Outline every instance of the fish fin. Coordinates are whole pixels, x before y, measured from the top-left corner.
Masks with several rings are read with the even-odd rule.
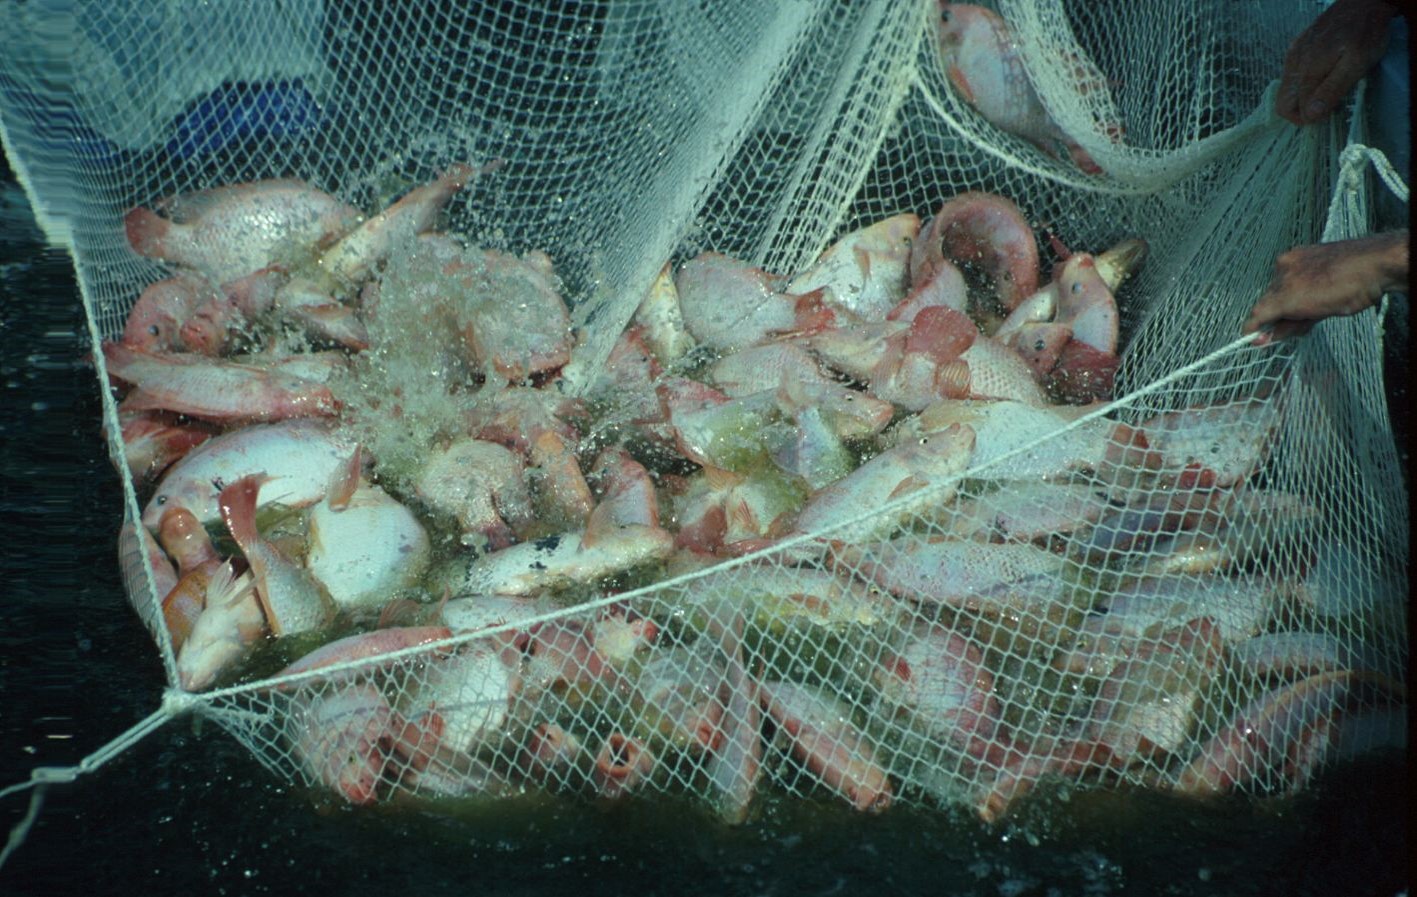
[[[165,239],[173,224],[147,207],[134,207],[124,217],[125,232],[130,246],[140,255],[150,258],[163,258],[165,250]]]
[[[1068,139],[1064,144],[1074,164],[1085,173],[1096,176],[1104,174],[1104,171],[1080,145]]]
[[[246,476],[226,486],[219,494],[218,503],[221,516],[239,547],[245,552],[260,539],[255,520],[259,491],[263,483],[270,478],[263,472]]]
[[[705,480],[711,490],[716,492],[729,490],[741,484],[745,479],[744,475],[710,465],[703,465]]]
[[[362,449],[357,444],[346,465],[336,470],[332,477],[326,500],[331,510],[340,511],[346,509],[359,486],[362,468]]]
[[[887,500],[891,501],[918,490],[929,485],[928,481],[918,476],[912,474],[899,482],[889,495]]]
[[[949,81],[965,102],[971,105],[976,104],[976,98],[962,71],[957,65],[952,64],[947,67],[946,72]]]

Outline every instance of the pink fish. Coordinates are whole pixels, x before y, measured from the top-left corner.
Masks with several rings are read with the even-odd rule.
[[[919,624],[912,631],[908,640],[898,653],[886,657],[874,673],[882,708],[906,717],[932,734],[974,757],[982,757],[994,742],[999,725],[1001,710],[993,691],[993,675],[985,668],[980,650],[959,634],[939,624]]]
[[[892,803],[892,786],[888,776],[865,737],[851,722],[851,707],[825,691],[786,682],[762,682],[757,689],[764,708],[791,740],[793,752],[809,771],[859,811],[874,813],[883,812]]]
[[[823,305],[820,291],[798,296],[786,293],[786,280],[723,255],[706,253],[685,262],[674,277],[683,318],[689,334],[700,342],[719,349],[736,349],[766,341],[776,336],[812,332],[831,325],[837,317]]]
[[[621,732],[616,731],[607,736],[596,755],[591,775],[592,782],[599,796],[610,799],[615,799],[644,786],[653,774],[658,764],[657,758],[639,741]]]
[[[123,344],[136,349],[158,352],[190,350],[181,335],[181,326],[205,303],[220,298],[220,292],[202,276],[192,273],[181,273],[173,277],[151,284],[142,292],[129,313],[121,339]]]
[[[302,378],[245,365],[217,361],[198,355],[159,355],[133,350],[116,343],[106,343],[102,348],[110,375],[135,386],[122,403],[123,411],[164,410],[220,424],[264,422],[301,417],[333,416],[338,407],[328,387]]]
[[[1337,743],[1343,714],[1372,701],[1369,693],[1375,691],[1398,704],[1406,700],[1404,684],[1372,674],[1344,670],[1323,672],[1260,695],[1235,715],[1172,780],[1173,790],[1190,795],[1214,795],[1239,787],[1284,790],[1300,787],[1312,777]]]
[[[318,258],[316,266],[330,281],[332,291],[337,292],[352,288],[364,280],[371,270],[381,263],[395,247],[412,242],[419,234],[433,226],[440,211],[450,198],[482,171],[463,164],[457,164],[450,167],[430,183],[414,188],[387,208],[365,221],[345,235]]]
[[[491,369],[515,384],[560,368],[570,360],[573,341],[570,318],[550,257],[536,251],[519,258],[508,253],[490,250],[464,252],[461,260],[444,267],[444,274],[456,289],[452,313],[475,363]]]
[[[701,640],[688,647],[678,647],[654,651],[643,665],[636,679],[634,698],[642,728],[678,750],[702,751],[716,748],[721,738],[720,730],[723,707],[718,687],[725,674],[716,649],[708,640]]]
[[[524,480],[524,464],[517,454],[497,443],[474,439],[460,439],[445,447],[432,449],[414,481],[415,494],[432,510],[452,516],[457,521],[465,543],[494,551],[504,548],[516,540],[518,531],[525,534],[535,518],[531,497]]]
[[[970,597],[1032,576],[1061,575],[1064,558],[1026,543],[993,543],[966,541],[936,537],[922,539],[914,536],[888,542],[861,542],[833,547],[835,560],[867,580],[897,596],[925,604],[936,604],[957,608],[965,606]]]
[[[160,411],[120,413],[121,431],[128,471],[137,484],[156,478],[169,467],[215,435],[215,428],[199,421],[184,421],[181,416]]]
[[[953,497],[956,478],[968,468],[974,450],[975,436],[973,429],[956,424],[942,431],[923,436],[917,441],[882,452],[842,479],[815,494],[799,514],[794,527],[795,532],[813,532],[890,504],[894,505],[889,511],[873,515],[848,527],[835,527],[831,537],[848,541],[886,537],[917,515],[935,515]]]
[[[717,638],[725,666],[719,695],[724,709],[715,739],[717,746],[710,754],[706,764],[706,771],[714,796],[714,805],[721,819],[730,824],[741,824],[747,820],[761,773],[761,716],[756,682],[748,671],[742,644],[745,617],[740,609],[729,611],[722,605],[710,623],[710,632]]]
[[[1243,400],[1161,414],[1138,425],[1153,451],[1159,454],[1159,474],[1182,487],[1192,485],[1202,488],[1225,488],[1237,485],[1255,473],[1267,457],[1282,420],[1282,405],[1278,398]]]
[[[655,527],[660,525],[658,498],[650,472],[624,450],[617,448],[605,449],[591,467],[591,479],[596,485],[600,498],[587,523],[587,529],[598,530],[606,526],[637,525]]]
[[[1050,156],[1055,155],[1055,145],[1061,145],[1080,169],[1089,174],[1101,174],[1102,170],[1084,149],[1053,120],[1030,83],[1010,28],[997,14],[980,6],[942,2],[938,30],[940,46],[947,76],[962,99],[998,128],[1029,140]],[[1105,80],[1088,61],[1074,60],[1075,88],[1079,94],[1105,89]],[[1120,134],[1120,126],[1110,126],[1109,131]]]
[[[981,192],[965,192],[945,202],[924,228],[911,251],[911,283],[918,285],[932,279],[947,260],[963,267],[977,269],[990,278],[994,292],[1005,311],[1011,311],[1039,289],[1039,260],[1037,244],[1031,227],[1017,205],[1005,197]]]
[[[168,198],[156,204],[156,211],[142,207],[131,209],[124,221],[129,243],[138,254],[197,269],[215,283],[225,283],[276,263],[300,260],[348,232],[360,221],[360,212],[304,182],[293,180],[270,180],[227,186]]]
[[[393,754],[390,742],[403,728],[403,723],[380,691],[368,684],[359,683],[314,695],[301,694],[292,701],[287,721],[286,737],[305,772],[315,783],[332,789],[350,803],[360,805],[373,803]]]
[[[238,342],[251,337],[252,324],[274,308],[276,294],[288,279],[285,269],[278,266],[267,266],[222,286],[219,292],[200,305],[181,325],[181,342],[190,351],[212,356],[221,355]]]
[[[210,579],[203,597],[203,608],[191,627],[176,658],[180,685],[186,691],[201,691],[210,686],[220,675],[243,657],[267,632],[265,616],[255,593],[253,577],[249,573],[234,577],[229,562],[220,565]]]
[[[258,491],[268,479],[262,472],[244,477],[222,489],[218,501],[222,518],[246,558],[255,581],[257,595],[272,633],[278,637],[318,630],[331,622],[335,613],[334,605],[317,581],[300,565],[284,555],[281,551],[260,536],[255,521]]]
[[[288,676],[320,669],[337,663],[352,662],[451,638],[452,632],[445,626],[422,626],[379,629],[350,636],[330,642],[302,657],[280,671],[277,676]],[[429,648],[429,653],[448,653],[449,647]]]

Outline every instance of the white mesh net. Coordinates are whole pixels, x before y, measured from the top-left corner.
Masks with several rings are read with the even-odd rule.
[[[1191,794],[1299,789],[1326,760],[1404,736],[1408,507],[1381,384],[1381,319],[1373,312],[1327,322],[1302,342],[1261,350],[1235,339],[1281,250],[1367,232],[1366,157],[1340,123],[1298,130],[1274,118],[1266,89],[1314,3],[1001,1],[997,15],[927,2],[645,3],[531,4],[105,4],[64,23],[33,2],[1,18],[0,126],[47,234],[73,252],[95,343],[112,452],[129,481],[122,558],[129,594],[161,650],[171,683],[279,773],[349,802],[485,800],[534,788],[571,795],[685,794],[740,822],[764,788],[843,799],[868,812],[905,800],[964,806],[994,820],[1039,782],[1156,787]],[[887,220],[844,248],[832,241]]]

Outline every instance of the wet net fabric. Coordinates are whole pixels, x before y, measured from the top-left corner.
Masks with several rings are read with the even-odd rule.
[[[102,4],[72,18],[30,2],[1,20],[0,117],[7,152],[50,238],[73,252],[100,364],[144,287],[173,273],[130,247],[123,216],[167,197],[272,177],[304,180],[368,215],[460,163],[479,171],[447,204],[436,230],[483,250],[548,256],[577,337],[572,360],[537,392],[585,400],[590,411],[568,423],[570,451],[583,470],[620,449],[654,474],[658,519],[676,551],[609,550],[575,520],[481,553],[451,537],[447,518],[423,518],[435,538],[422,573],[314,635],[263,638],[190,704],[251,748],[269,769],[345,802],[489,800],[524,794],[684,796],[737,823],[770,788],[880,812],[896,801],[939,803],[996,820],[1039,783],[1146,786],[1191,794],[1298,790],[1328,761],[1404,736],[1408,503],[1385,406],[1379,314],[1330,320],[1303,341],[1262,350],[1235,340],[1279,253],[1291,246],[1366,234],[1373,179],[1356,120],[1296,130],[1270,113],[1284,48],[1318,10],[1314,4],[1004,2],[997,4],[1032,88],[1062,135],[1039,143],[993,124],[963,97],[942,56],[936,3],[585,3],[548,11],[537,4]],[[907,212],[926,222],[947,199],[972,191],[1008,198],[1022,210],[1039,246],[1095,253],[1140,237],[1150,251],[1116,290],[1121,336],[1112,400],[1082,408],[1041,402],[1041,415],[998,400],[934,411],[895,402],[891,425],[853,442],[818,479],[787,478],[765,458],[822,416],[751,408],[709,435],[739,447],[704,464],[645,450],[635,390],[613,377],[612,351],[664,268],[716,252],[790,280],[847,232]],[[683,529],[696,496],[735,491],[795,519],[815,496],[890,453],[967,438],[953,464],[908,476],[773,529],[757,524],[737,552],[686,553]],[[120,549],[127,591],[178,686],[179,666],[141,516],[153,487],[129,482]],[[507,586],[491,560],[521,547],[586,554],[611,553],[610,567]],[[397,466],[398,453],[429,450],[410,432],[363,440],[383,492],[423,513],[416,476]],[[407,241],[377,271],[383,309],[415,309],[425,250]],[[666,362],[649,387],[697,381],[734,347]],[[260,524],[312,565],[309,510]],[[461,391],[457,416],[493,406],[491,377]],[[105,390],[107,433],[121,470],[125,453],[117,401]],[[369,640],[299,667],[322,647],[385,629],[404,640]],[[606,503],[610,480],[589,476],[595,502]],[[383,376],[403,359],[369,352]],[[251,587],[233,572],[229,597]]]

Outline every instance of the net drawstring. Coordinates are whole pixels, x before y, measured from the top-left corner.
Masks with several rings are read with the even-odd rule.
[[[70,766],[39,766],[31,770],[29,779],[0,789],[0,799],[32,788],[33,792],[25,815],[11,830],[4,848],[0,850],[0,868],[24,842],[41,809],[46,789],[49,785],[71,783],[82,775],[92,773],[121,755],[168,722],[183,714],[206,699],[173,689],[167,689],[160,708],[86,756],[77,764]]]

